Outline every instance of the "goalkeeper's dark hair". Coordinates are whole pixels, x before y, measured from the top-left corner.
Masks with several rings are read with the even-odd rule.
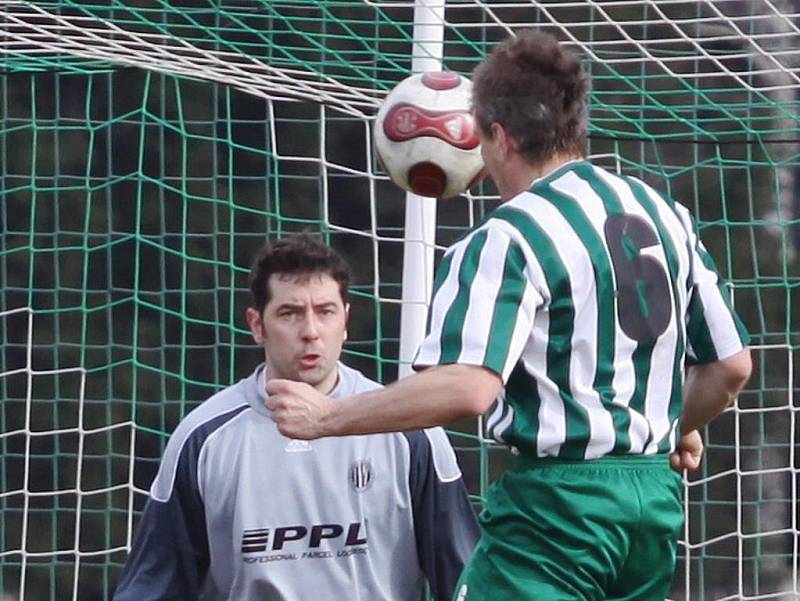
[[[590,89],[590,81],[579,59],[565,48],[551,35],[527,29],[496,47],[473,71],[472,110],[484,136],[491,137],[491,124],[497,123],[503,126],[517,144],[519,153],[532,163],[541,163],[555,154],[585,156],[587,140],[587,96]]]
[[[343,303],[347,303],[349,285],[351,277],[349,266],[339,254],[323,242],[320,237],[309,233],[300,233],[272,242],[266,242],[255,258],[250,272],[249,285],[251,293],[252,306],[261,314],[271,298],[271,291],[269,285],[270,276],[276,274],[304,279],[320,275],[327,274],[337,282]]]

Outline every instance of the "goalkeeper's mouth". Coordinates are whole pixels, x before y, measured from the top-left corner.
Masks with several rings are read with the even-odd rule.
[[[302,369],[309,369],[317,366],[321,359],[321,354],[304,354],[300,359],[299,364]]]

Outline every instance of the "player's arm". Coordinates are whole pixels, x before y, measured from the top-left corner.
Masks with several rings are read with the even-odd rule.
[[[673,467],[693,469],[699,465],[702,448],[702,442],[698,431],[733,402],[749,379],[752,368],[750,353],[747,345],[749,338],[745,329],[729,301],[727,293],[723,288],[714,262],[697,235],[688,211],[680,207],[679,214],[688,232],[691,255],[691,284],[687,320],[687,373],[683,391],[683,411],[681,419],[681,430],[684,434],[678,445],[677,453],[673,458]]]
[[[171,440],[136,532],[132,548],[114,596],[114,601],[152,601],[168,599],[178,601],[195,601],[200,598],[209,564],[209,558],[204,509],[197,482],[197,450],[189,439],[180,450],[175,449]]]
[[[420,565],[428,580],[431,592],[435,601],[449,601],[453,596],[454,589],[479,537],[477,522],[465,488],[454,452],[442,428],[432,428],[424,431],[418,430],[404,433],[409,445],[410,453],[409,487],[412,503],[416,544]]]
[[[418,429],[447,424],[459,419],[483,414],[491,405],[502,388],[502,381],[496,373],[479,366],[455,364],[432,367],[384,388],[334,401],[303,382],[273,379],[267,383],[267,406],[282,433],[288,437],[306,439],[338,435],[361,434]]]
[[[482,415],[492,404],[502,389],[503,384],[498,374],[479,366],[460,364],[434,366],[384,388],[371,391],[335,404],[328,416],[325,427],[336,433],[355,431],[359,433],[377,432],[387,429],[394,431],[417,429],[447,424],[460,419]]]
[[[681,427],[684,432],[700,429],[727,408],[739,394],[749,378],[752,368],[749,348],[744,348],[731,356],[714,362],[689,366],[683,392],[684,396],[684,404]]]
[[[683,391],[684,403],[681,425],[682,437],[678,442],[676,450],[670,458],[673,468],[680,471],[684,469],[693,470],[699,467],[703,451],[703,442],[699,431],[710,421],[726,409],[739,394],[749,378],[751,370],[751,361],[749,349],[745,348],[730,357],[709,363],[689,366]]]

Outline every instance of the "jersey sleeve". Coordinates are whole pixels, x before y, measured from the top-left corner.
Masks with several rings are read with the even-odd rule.
[[[465,565],[472,553],[479,535],[477,522],[464,485],[454,452],[442,428],[434,428],[423,431],[404,432],[409,444],[411,460],[409,478],[417,550],[421,567],[428,581],[433,598],[437,601],[449,601]]]
[[[209,555],[204,508],[197,480],[197,467],[200,443],[191,437],[183,441],[182,448],[176,449],[176,440],[173,436],[169,444],[136,532],[133,545],[114,596],[114,601],[153,601],[167,599],[178,601],[200,600],[209,564]]]
[[[431,365],[456,363],[483,366],[498,374],[506,382],[518,360],[529,337],[536,309],[541,303],[541,297],[526,276],[526,258],[521,248],[507,232],[497,227],[484,227],[454,246],[444,259],[438,269],[430,312],[429,332],[422,344],[414,361],[414,369],[420,369]]]
[[[714,261],[700,240],[691,217],[685,208],[680,207],[679,214],[688,230],[691,250],[691,268],[689,298],[686,323],[687,329],[687,359],[689,363],[707,363],[727,358],[744,348],[749,342],[749,336],[742,322],[736,313],[731,303],[730,296],[719,275]]]

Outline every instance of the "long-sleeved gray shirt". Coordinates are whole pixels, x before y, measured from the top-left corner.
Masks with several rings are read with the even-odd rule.
[[[479,535],[452,447],[442,429],[387,434],[326,438],[309,442],[287,439],[279,433],[264,405],[265,371],[262,365],[249,377],[211,397],[181,422],[170,440],[153,485],[114,599],[118,601],[180,600],[383,601],[417,601],[423,597],[425,577],[437,601],[449,600],[461,571]],[[331,396],[336,399],[378,387],[359,372],[339,363],[339,381]]]

